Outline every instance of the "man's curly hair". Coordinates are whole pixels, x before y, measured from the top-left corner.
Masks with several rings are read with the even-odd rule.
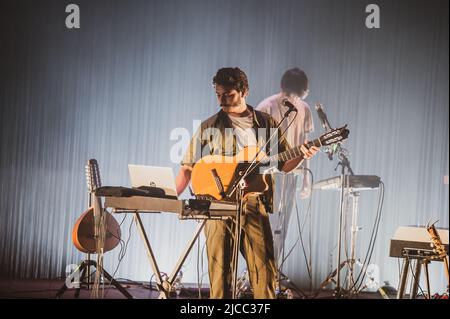
[[[213,85],[220,85],[233,88],[242,93],[246,92],[249,88],[248,81],[246,74],[242,70],[237,67],[233,68],[227,67],[229,68],[222,68],[218,70],[216,74],[213,78]]]

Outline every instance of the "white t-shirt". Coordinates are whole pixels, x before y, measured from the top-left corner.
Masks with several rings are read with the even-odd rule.
[[[265,112],[272,116],[278,123],[281,121],[288,108],[281,103],[286,98],[297,108],[298,112],[297,116],[295,118],[295,112],[291,112],[288,117],[281,126],[281,133],[285,130],[292,121],[294,121],[287,130],[285,136],[291,148],[303,144],[307,138],[307,134],[308,134],[314,131],[313,119],[309,105],[299,97],[294,95],[289,97],[282,93],[278,93],[263,100],[256,108],[257,110]],[[310,191],[310,181],[309,176],[305,170],[303,172],[303,181],[301,189],[301,197],[304,198],[309,197]],[[309,160],[306,160],[300,165],[309,169]],[[295,191],[295,186],[289,192]],[[295,196],[290,194],[286,197]]]
[[[291,148],[303,144],[308,134],[314,131],[314,126],[310,108],[309,105],[297,96],[291,96],[287,99],[297,108],[298,112],[297,116],[295,118],[295,112],[291,112],[288,117],[281,126],[281,132],[283,132],[292,120],[296,118],[287,131],[285,136]],[[281,103],[286,97],[283,93],[278,93],[263,100],[256,108],[258,110],[270,114],[279,124],[288,108]]]
[[[240,151],[243,147],[248,146],[252,146],[257,145],[257,142],[255,132],[253,128],[253,114],[251,113],[247,116],[242,117],[229,115],[236,138],[237,147],[237,151]]]

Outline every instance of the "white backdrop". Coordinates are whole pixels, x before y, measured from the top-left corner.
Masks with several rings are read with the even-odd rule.
[[[1,108],[0,151],[0,263],[2,277],[49,278],[63,275],[66,265],[78,262],[83,256],[71,243],[71,231],[75,221],[88,205],[83,168],[89,157],[98,159],[104,185],[129,186],[127,163],[179,167],[169,159],[171,147],[178,141],[169,139],[172,129],[183,127],[192,132],[193,120],[205,119],[218,110],[211,81],[218,67],[239,66],[248,74],[250,85],[249,103],[255,105],[278,90],[280,77],[286,69],[297,66],[305,70],[310,79],[310,95],[306,101],[313,107],[315,101],[322,101],[332,126],[349,125],[350,137],[346,143],[354,173],[381,176],[386,189],[381,222],[372,260],[380,269],[380,280],[398,285],[399,261],[389,256],[389,242],[399,225],[424,225],[431,217],[441,227],[449,227],[448,184],[443,183],[449,164],[448,33],[448,1],[377,1],[381,11],[381,29],[368,29],[364,26],[366,1],[301,1],[297,0],[233,1],[157,1],[77,1],[81,11],[81,29],[65,29],[65,2],[53,1],[2,3],[0,23],[0,102]],[[312,244],[305,247],[312,257],[313,285],[317,286],[334,266],[339,202],[338,193],[318,190],[312,194],[311,220],[307,219],[304,236],[311,232]],[[143,217],[161,269],[169,273],[195,227],[195,221],[179,221],[176,216],[164,214]],[[137,231],[133,228],[129,245],[116,277],[148,281],[151,275],[150,266]],[[357,256],[364,257],[375,216],[378,192],[361,193],[359,219],[362,230],[358,235]],[[298,243],[286,262],[285,271],[299,286],[309,287],[303,251]],[[330,162],[324,154],[318,154],[311,164],[315,181],[338,175],[334,170],[338,160]],[[197,282],[197,251],[193,251],[183,269],[185,282]],[[441,264],[431,266],[432,290],[443,291],[445,282]],[[111,273],[118,263],[119,247],[105,256],[105,266]],[[291,247],[300,235],[293,218],[286,246]],[[298,202],[300,220],[305,220],[307,202]],[[123,239],[127,239],[130,217],[122,225]],[[314,111],[315,137],[322,131]],[[203,264],[203,283],[208,282],[205,258]]]

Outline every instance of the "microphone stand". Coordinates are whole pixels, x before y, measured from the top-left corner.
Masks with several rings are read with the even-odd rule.
[[[244,189],[248,186],[245,180],[255,168],[259,165],[256,160],[263,149],[265,149],[274,138],[276,136],[281,125],[287,118],[292,111],[296,112],[298,111],[294,108],[289,107],[289,111],[286,111],[282,119],[272,134],[266,142],[263,147],[259,149],[251,163],[244,173],[239,179],[237,183],[232,190],[230,194],[237,190],[236,196],[237,202],[237,210],[235,226],[234,243],[233,247],[232,266],[232,299],[237,299],[237,282],[238,262],[239,252],[241,240],[241,219],[243,207],[243,199]]]
[[[341,252],[342,230],[342,226],[344,214],[344,195],[345,189],[349,187],[346,185],[347,181],[346,174],[346,169],[350,175],[354,175],[353,171],[350,166],[350,163],[346,155],[347,151],[338,144],[338,148],[337,153],[340,161],[336,167],[335,170],[341,165],[341,175],[340,204],[339,224],[338,241],[337,263],[336,276],[336,286],[333,294],[336,298],[340,298],[344,297],[344,292],[340,285],[340,271],[343,265],[341,267]],[[353,270],[353,265],[349,265],[352,272]],[[352,260],[348,261],[353,264],[355,262]],[[330,155],[332,158],[332,153]]]
[[[352,248],[351,259],[341,263],[342,227],[344,215],[344,199],[345,189],[348,189],[346,169],[350,175],[354,175],[353,170],[351,169],[349,160],[346,154],[348,154],[347,150],[341,147],[339,142],[334,150],[332,146],[327,152],[329,160],[333,160],[333,153],[337,153],[340,160],[335,169],[336,170],[341,165],[341,174],[340,178],[341,182],[340,193],[340,208],[339,219],[338,244],[336,276],[336,286],[333,294],[336,298],[340,298],[344,297],[344,292],[340,284],[340,272],[343,266],[348,262],[350,270],[348,287],[351,287],[351,281],[353,277],[354,255],[354,238],[353,233],[357,229],[352,229]],[[331,126],[325,113],[320,103],[316,103],[316,109],[325,131],[331,131]],[[356,194],[353,194],[354,201],[352,227],[356,227],[355,213],[356,207]]]
[[[243,178],[239,183],[238,188],[236,193],[237,207],[236,222],[235,220],[234,239],[232,260],[232,299],[237,299],[237,274],[239,251],[241,243],[241,219],[243,207],[243,196],[244,190],[246,186]]]

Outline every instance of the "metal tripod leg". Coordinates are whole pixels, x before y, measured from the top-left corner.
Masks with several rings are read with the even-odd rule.
[[[397,294],[397,299],[403,299],[405,288],[406,283],[408,274],[409,266],[410,261],[409,258],[405,258],[403,267],[402,272],[401,279],[399,287]]]
[[[125,297],[129,299],[133,299],[133,296],[124,288],[107,272],[103,268],[99,267],[95,261],[89,260],[83,260],[80,264],[75,270],[74,272],[78,272],[81,274],[80,279],[80,286],[76,289],[75,294],[75,298],[78,298],[80,293],[81,288],[81,284],[86,275],[86,273],[91,266],[97,267],[97,271],[101,272]],[[68,288],[65,282],[64,284],[57,293],[56,298],[59,298]]]
[[[79,298],[80,293],[81,289],[81,286],[86,276],[86,270],[90,268],[90,266],[86,266],[86,264],[83,260],[81,269],[80,283],[78,287],[75,291],[75,298]],[[88,284],[88,288],[89,290],[89,286]]]
[[[423,261],[423,265],[425,273],[426,278],[427,292],[427,299],[431,299],[431,293],[429,277],[428,265],[430,262],[429,260],[425,259]]]
[[[186,259],[199,236],[206,223],[206,219],[202,220],[200,224],[198,224],[195,232],[193,237],[186,247],[170,275],[168,281],[169,287],[169,291],[177,275]],[[164,297],[165,296],[163,292],[160,292],[159,299],[163,299]]]
[[[422,261],[421,259],[418,259],[416,263],[415,271],[414,276],[413,286],[412,291],[410,295],[410,299],[416,299],[417,294],[418,290],[419,283],[421,271]]]
[[[133,299],[133,296],[129,294],[127,290],[122,287],[109,273],[100,267],[97,267],[98,269],[119,291],[129,299]]]
[[[169,289],[168,284],[162,280],[162,277],[154,255],[149,241],[146,233],[141,219],[139,213],[136,212],[134,215],[135,221],[139,230],[145,246],[147,250],[147,254],[154,274],[156,279],[157,288],[160,293],[163,297],[165,299],[169,297]]]
[[[194,244],[201,232],[207,220],[204,220],[198,225],[193,237],[189,243],[186,247],[182,255],[179,259],[175,267],[170,276],[167,280],[163,280],[157,263],[141,219],[139,213],[135,212],[134,215],[135,221],[139,230],[145,246],[147,250],[147,254],[154,274],[156,278],[156,282],[159,293],[159,299],[166,299],[170,297],[170,293],[171,287],[178,273],[192,248]]]
[[[63,295],[68,288],[68,287],[65,281],[64,283],[58,291],[55,297],[56,298],[58,299],[59,298]],[[79,272],[83,271],[84,266],[84,262],[83,260],[73,272],[74,273],[81,273]]]
[[[325,289],[326,286],[331,282],[336,283],[336,280],[333,278],[336,277],[338,273],[348,262],[348,260],[346,260],[342,262],[341,263],[338,268],[334,269],[320,285],[319,288],[313,296],[313,298],[317,297],[319,294],[321,290]]]
[[[358,191],[353,191],[353,190],[349,192],[349,195],[352,200],[352,218],[351,235],[350,260],[348,264],[349,268],[347,286],[348,291],[355,290],[354,275],[356,256],[355,249],[356,251],[356,246],[357,232],[360,230],[357,224],[358,214],[358,201],[360,194]]]

